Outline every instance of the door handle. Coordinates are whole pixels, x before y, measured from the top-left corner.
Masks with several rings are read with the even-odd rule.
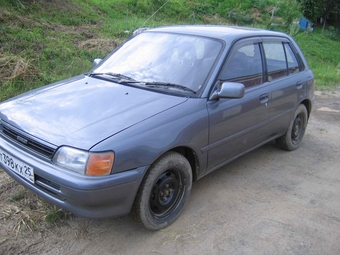
[[[269,95],[267,92],[266,94],[262,94],[259,99],[260,99],[261,104],[265,104],[267,107],[267,104],[269,100]]]
[[[301,89],[302,88],[304,83],[299,81],[299,82],[296,83],[296,85],[297,89]]]

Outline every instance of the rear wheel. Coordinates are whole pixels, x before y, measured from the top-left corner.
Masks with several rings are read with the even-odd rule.
[[[295,112],[288,129],[286,133],[281,137],[276,139],[276,142],[278,146],[286,150],[292,151],[298,148],[301,142],[306,130],[308,119],[308,115],[306,107],[302,104],[300,105],[299,105]]]
[[[136,197],[133,210],[136,219],[144,225],[147,229],[156,230],[164,228],[177,219],[186,203],[191,191],[192,183],[192,174],[191,167],[187,159],[179,153],[173,152],[168,152],[159,159],[151,166],[142,183]]]

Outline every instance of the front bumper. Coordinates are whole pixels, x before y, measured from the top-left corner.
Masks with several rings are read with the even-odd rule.
[[[119,173],[114,174],[107,176],[86,176],[65,170],[53,164],[49,160],[37,157],[24,150],[18,145],[12,143],[0,137],[0,148],[11,155],[34,168],[35,181],[32,183],[23,178],[19,175],[0,163],[1,168],[14,179],[24,186],[40,196],[47,201],[76,215],[88,218],[103,218],[120,216],[128,214],[130,212],[134,199],[144,175],[147,170],[148,166],[145,166]]]

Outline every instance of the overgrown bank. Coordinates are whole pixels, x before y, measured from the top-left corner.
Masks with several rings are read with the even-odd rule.
[[[206,24],[231,24],[280,29],[293,34],[304,52],[316,76],[317,87],[323,89],[331,89],[340,83],[340,54],[338,50],[340,42],[336,30],[326,30],[322,36],[321,29],[308,33],[298,32],[290,23],[300,13],[291,10],[287,4],[281,6],[280,11],[276,11],[278,3],[282,4],[282,1],[244,1],[238,5],[235,0],[227,3],[218,3],[220,12],[216,13],[216,5],[213,9],[210,2],[185,2],[180,0],[164,1],[155,0],[151,1],[135,1],[123,0],[119,1],[89,0],[84,1],[76,0],[67,0],[63,1],[55,0],[4,0],[0,9],[0,84],[1,90],[0,101],[31,89],[71,76],[88,71],[91,67],[92,58],[104,56],[131,35],[133,30],[143,25],[151,27],[162,25],[199,23]],[[159,12],[156,11],[166,3]],[[289,4],[296,1],[288,1]]]

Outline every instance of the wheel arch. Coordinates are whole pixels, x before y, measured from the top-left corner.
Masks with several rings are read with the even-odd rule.
[[[173,151],[178,153],[182,155],[188,160],[190,164],[192,169],[193,181],[196,181],[198,177],[199,173],[199,164],[197,155],[195,152],[195,151],[188,147],[182,146],[171,149],[170,151]]]
[[[198,179],[199,173],[199,161],[197,155],[194,150],[189,147],[183,146],[179,146],[165,151],[154,160],[152,164],[150,164],[149,168],[156,162],[161,158],[167,153],[172,151],[180,154],[185,157],[188,161],[191,167],[192,172],[192,176],[193,180],[191,181],[195,181]],[[145,177],[146,176],[142,177],[145,178]]]
[[[300,103],[303,104],[306,108],[307,109],[308,119],[309,119],[312,108],[312,104],[310,100],[306,99]]]

